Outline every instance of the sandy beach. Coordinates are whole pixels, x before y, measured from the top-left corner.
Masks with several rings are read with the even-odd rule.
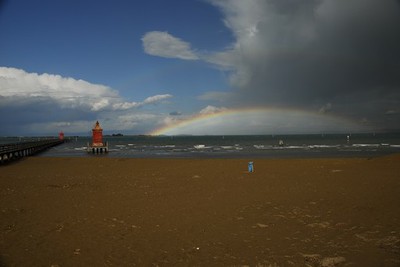
[[[0,266],[212,266],[400,266],[400,154],[369,159],[254,159],[254,173],[247,173],[247,162],[251,159],[148,159],[88,158],[48,158],[32,157],[0,167]]]

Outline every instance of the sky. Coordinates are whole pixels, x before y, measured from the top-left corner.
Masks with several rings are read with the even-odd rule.
[[[39,135],[57,135],[60,130],[67,135],[88,135],[97,119],[106,133],[141,134],[225,134],[336,133],[400,131],[400,0],[151,0],[141,1],[117,0],[113,1],[93,0],[0,0],[0,136]]]

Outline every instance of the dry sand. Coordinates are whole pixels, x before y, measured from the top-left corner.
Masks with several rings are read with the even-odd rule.
[[[372,159],[259,159],[254,161],[255,173],[247,173],[247,159],[127,159],[105,158],[31,158],[0,167],[0,266],[247,266],[400,266],[400,154]]]

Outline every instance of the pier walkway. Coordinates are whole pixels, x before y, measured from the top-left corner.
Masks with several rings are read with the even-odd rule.
[[[0,164],[35,154],[45,150],[49,148],[60,144],[64,142],[64,140],[54,139],[45,139],[47,140],[29,141],[21,142],[6,144],[0,144]]]

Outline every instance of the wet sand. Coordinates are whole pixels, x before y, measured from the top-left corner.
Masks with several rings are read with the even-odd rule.
[[[247,159],[128,159],[106,158],[30,158],[0,167],[0,266],[247,266],[400,266],[400,154],[370,159],[254,159],[255,173],[247,173]]]

